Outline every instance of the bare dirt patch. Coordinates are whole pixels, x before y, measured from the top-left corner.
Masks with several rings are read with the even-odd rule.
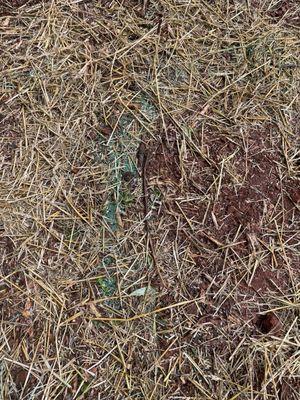
[[[233,346],[237,346],[244,333],[256,338],[260,333],[282,336],[286,328],[273,312],[266,313],[268,301],[290,291],[298,274],[299,259],[297,246],[290,233],[299,226],[299,210],[297,205],[298,181],[282,174],[286,169],[280,144],[280,137],[275,127],[267,126],[259,130],[251,128],[241,136],[236,135],[229,137],[217,131],[204,130],[198,148],[203,149],[203,157],[188,150],[184,155],[178,151],[180,144],[168,130],[169,141],[164,140],[164,134],[149,163],[148,179],[152,186],[162,191],[164,199],[158,215],[153,214],[152,230],[156,243],[158,255],[166,247],[176,251],[176,265],[172,264],[161,254],[163,276],[174,294],[174,303],[183,293],[185,298],[200,298],[200,303],[186,306],[176,322],[183,328],[182,346],[197,348],[201,346],[225,355],[229,336]],[[290,241],[291,246],[282,252],[271,249],[281,242]],[[180,261],[180,253],[189,261],[190,265]],[[181,157],[186,165],[184,171],[180,170]],[[160,224],[166,227],[159,238]],[[175,316],[167,315],[166,320],[172,320]],[[161,299],[163,305],[171,301]],[[197,329],[201,329],[202,335],[197,335]],[[195,334],[191,334],[193,325]],[[273,393],[270,387],[268,393]]]

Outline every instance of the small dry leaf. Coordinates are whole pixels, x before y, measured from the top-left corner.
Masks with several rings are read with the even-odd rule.
[[[32,338],[34,334],[34,332],[32,324],[28,327],[27,332],[30,338]]]
[[[101,126],[100,129],[102,135],[106,136],[110,136],[112,132],[112,128],[106,125],[107,126]]]
[[[171,26],[168,24],[167,27],[168,32],[170,36],[170,37],[174,39],[176,36]]]
[[[22,312],[22,316],[25,318],[30,318],[31,314],[31,312],[27,310],[23,310]]]
[[[90,303],[89,305],[92,313],[98,318],[101,317],[101,316],[95,305],[96,304]]]
[[[119,210],[117,209],[115,213],[116,220],[120,230],[123,230],[124,226],[121,214]]]
[[[8,17],[2,22],[2,26],[5,27],[7,27],[9,25],[10,21],[10,17]]]
[[[25,318],[30,318],[32,314],[32,303],[30,298],[29,297],[26,301],[24,309],[22,312],[22,316]]]
[[[210,106],[208,103],[200,112],[201,115],[206,115],[207,112]]]
[[[129,105],[128,103],[128,108],[132,110],[139,110],[140,108],[140,104],[138,103],[130,103]]]
[[[135,290],[129,295],[132,296],[137,296],[137,297],[141,296],[150,295],[154,295],[156,294],[156,290],[152,287],[150,287],[146,286],[148,287],[143,287]]]

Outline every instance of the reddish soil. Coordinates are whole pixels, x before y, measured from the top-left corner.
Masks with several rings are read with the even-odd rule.
[[[178,314],[178,322],[185,327],[199,325],[207,327],[206,334],[190,336],[187,327],[176,346],[196,348],[207,341],[208,347],[221,354],[228,352],[228,347],[235,342],[234,338],[231,342],[220,339],[219,328],[240,340],[236,329],[239,325],[251,335],[282,335],[284,328],[279,318],[273,313],[260,314],[266,310],[268,295],[288,293],[291,286],[290,275],[281,256],[266,254],[251,276],[245,273],[245,269],[238,266],[241,261],[247,264],[273,242],[278,240],[276,230],[280,224],[282,232],[282,240],[291,240],[292,232],[299,228],[299,206],[300,192],[298,179],[291,177],[286,173],[280,177],[284,160],[281,153],[279,139],[274,133],[277,129],[269,125],[262,131],[251,129],[243,138],[236,136],[228,137],[219,132],[207,131],[196,144],[205,151],[204,157],[188,149],[186,154],[184,171],[181,170],[178,146],[180,139],[176,136],[175,129],[171,126],[166,135],[162,134],[160,144],[153,147],[148,167],[148,180],[150,187],[157,187],[163,193],[163,203],[158,214],[153,214],[152,227],[153,237],[157,239],[156,247],[160,243],[158,223],[168,227],[165,242],[176,243],[177,247],[188,248],[197,266],[186,272],[181,282],[168,278],[168,271],[164,277],[172,289],[168,295],[161,298],[161,305],[173,304],[179,300],[178,295],[184,283],[186,298],[191,299],[203,295],[205,300],[200,306],[193,303],[185,307],[183,316]],[[175,350],[168,350],[171,341],[167,339],[168,335],[162,335],[162,341],[158,343],[158,351],[163,355],[164,363],[171,362]],[[296,277],[300,258],[293,251],[287,249],[286,257],[290,260],[290,267]],[[226,292],[232,291],[232,296],[214,297],[226,279],[228,280]],[[188,380],[183,379],[180,385],[180,394],[186,393]],[[175,320],[171,316],[172,311],[168,310],[161,317],[166,320]],[[220,244],[227,245],[234,243],[227,251],[219,248]],[[197,394],[192,384],[190,396]],[[219,185],[222,162],[223,162],[222,181]],[[161,267],[163,271],[168,268],[167,264]],[[156,276],[151,284],[157,285]],[[225,164],[225,159],[230,159],[230,164]],[[173,329],[164,325],[163,330]],[[209,252],[216,254],[212,258]],[[215,280],[211,286],[210,279]],[[181,376],[186,376],[183,371]]]

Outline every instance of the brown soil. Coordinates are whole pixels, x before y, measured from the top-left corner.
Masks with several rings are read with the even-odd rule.
[[[299,4],[297,4],[297,2],[290,0],[280,0],[269,13],[270,17],[271,17],[277,22],[281,20],[286,23],[292,24],[296,26],[299,24],[300,20],[300,13]]]
[[[180,292],[185,294],[186,298],[204,298],[201,305],[186,305],[183,316],[177,318],[181,326],[207,326],[206,335],[190,336],[186,327],[178,346],[196,348],[206,342],[213,351],[226,354],[230,342],[219,337],[219,330],[226,331],[229,336],[237,335],[231,344],[238,343],[237,325],[241,327],[241,334],[247,333],[255,337],[260,334],[283,335],[284,329],[282,323],[274,313],[259,314],[267,309],[266,305],[270,296],[289,292],[292,285],[291,276],[298,276],[299,255],[292,249],[284,255],[290,260],[290,272],[283,265],[282,255],[276,255],[264,250],[277,239],[276,224],[281,223],[282,240],[289,240],[292,231],[299,228],[299,181],[286,175],[282,176],[281,166],[284,161],[275,127],[267,124],[264,130],[249,129],[243,138],[236,135],[230,136],[217,131],[205,130],[197,143],[204,156],[188,150],[184,160],[186,167],[182,176],[178,146],[179,140],[171,126],[166,135],[162,132],[160,144],[152,149],[152,154],[148,167],[148,180],[151,187],[159,189],[163,195],[163,203],[158,214],[153,214],[152,227],[163,277],[173,295],[161,298],[162,305],[177,303]],[[191,270],[181,271],[184,276],[184,282],[173,276],[163,255],[159,256],[161,238],[163,233],[166,248],[173,244],[189,253],[195,265]],[[159,344],[159,352],[164,355],[164,363],[168,364],[173,357],[165,337]],[[253,273],[245,273],[246,266],[258,260],[260,254],[264,254]],[[226,294],[217,294],[226,280],[227,284]],[[184,394],[188,384],[184,379],[179,393]],[[163,317],[167,320],[174,320],[170,310]],[[159,225],[168,226],[166,231],[160,233]],[[154,277],[152,284],[162,287]],[[191,396],[197,393],[194,387],[194,392],[189,392]]]

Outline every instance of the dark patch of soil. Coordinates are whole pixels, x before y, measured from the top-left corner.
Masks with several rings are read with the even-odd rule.
[[[36,4],[41,3],[48,1],[49,0],[0,0],[0,17],[11,16],[14,12],[15,9],[16,11],[19,7],[26,6],[32,6]]]
[[[281,324],[278,318],[273,312],[269,312],[269,313],[261,315],[258,315],[255,320],[255,324],[261,333],[265,334],[269,334],[270,333],[274,334],[279,332],[281,327]]]
[[[5,1],[1,1],[0,6],[4,6],[14,8],[20,7],[26,4],[31,5],[40,2],[42,2],[42,0],[3,0]]]
[[[297,379],[283,380],[281,385],[279,389],[279,396],[278,396],[280,400],[298,400],[300,391],[300,378]]]
[[[256,10],[260,10],[263,14],[268,16],[275,23],[282,22],[283,24],[287,24],[292,25],[296,27],[299,26],[300,20],[300,12],[299,5],[297,1],[289,0],[279,0],[278,2],[274,3],[273,7],[266,12],[265,8],[267,4],[261,0],[251,0],[250,4],[252,9]]]
[[[268,13],[270,17],[274,19],[277,22],[281,20],[282,20],[286,23],[293,24],[291,25],[298,26],[300,20],[300,13],[299,6],[296,1],[290,0],[282,0],[277,3],[276,4],[272,10]]]
[[[0,156],[4,162],[5,163],[11,163],[14,157],[14,155],[18,147],[21,138],[19,133],[13,130],[11,130],[1,129],[1,124],[0,126]]]
[[[154,148],[148,151],[151,157],[147,167],[147,172],[149,177],[155,177],[158,183],[164,185],[168,186],[171,184],[174,188],[178,188],[180,182],[181,176],[179,163],[178,156],[179,156],[178,151],[175,140],[167,141],[165,136],[163,135],[161,142]]]

